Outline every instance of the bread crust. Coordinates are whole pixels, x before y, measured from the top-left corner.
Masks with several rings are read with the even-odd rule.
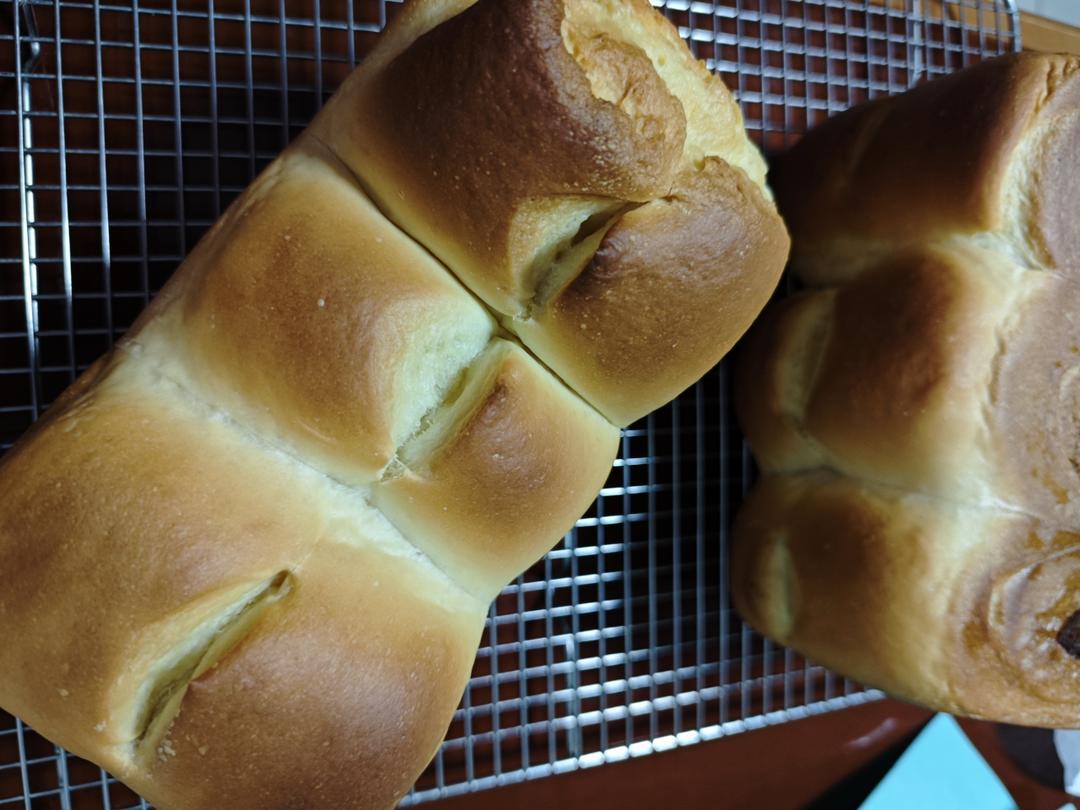
[[[1028,725],[1080,727],[1080,649],[1075,640],[1080,608],[1078,403],[1076,394],[1080,357],[1077,152],[1080,141],[1080,59],[1026,54],[1005,57],[842,115],[806,138],[780,164],[777,193],[794,232],[795,272],[813,288],[779,305],[756,328],[740,358],[739,418],[765,474],[736,522],[733,586],[739,610],[762,632],[847,675],[936,709]]]
[[[0,703],[76,753],[102,764],[160,806],[195,808],[284,806],[317,794],[316,784],[364,795],[367,806],[390,806],[409,787],[450,720],[485,615],[486,601],[462,589],[412,545],[357,492],[333,483],[295,458],[282,454],[120,349],[87,389],[51,413],[47,426],[4,458],[0,486],[5,508],[0,516],[0,556],[6,576],[0,608],[6,642],[0,650]],[[179,672],[180,717],[163,739],[142,739],[147,684],[168,658],[253,591],[283,575],[291,580],[289,591],[257,619],[252,633],[224,652],[221,664],[188,684]],[[324,765],[290,772],[291,787],[264,804],[249,775],[260,773],[279,789],[287,758],[309,755],[301,741],[332,730],[338,748],[322,753]],[[245,683],[255,707],[224,694],[217,703],[203,696],[226,676]],[[364,744],[363,779],[333,779],[334,769]],[[274,638],[276,666],[258,656],[265,638]],[[260,768],[268,757],[280,770]],[[292,723],[302,711],[308,723]]]
[[[82,377],[0,463],[0,704],[77,754],[105,766],[163,810],[395,806],[434,754],[465,686],[489,601],[570,529],[605,483],[618,448],[619,427],[685,388],[715,362],[763,304],[787,253],[786,236],[764,184],[764,163],[744,134],[735,101],[645,0],[414,0],[320,116],[227,210],[113,352]],[[549,326],[563,354],[531,354],[510,330],[519,316]],[[578,363],[603,370],[595,387],[566,385]],[[576,317],[592,317],[603,327],[583,340],[571,333]],[[646,385],[639,368],[646,361],[659,379]],[[656,341],[673,346],[660,365]]]
[[[725,354],[759,313],[774,290],[787,257],[788,239],[765,182],[764,162],[743,131],[740,111],[723,83],[690,55],[674,28],[643,0],[481,0],[426,34],[399,55],[356,72],[313,125],[313,131],[347,163],[388,216],[434,252],[543,361],[616,424],[627,425],[682,392]],[[493,41],[515,43],[513,48],[486,47]],[[654,362],[662,346],[664,363]]]
[[[424,250],[385,220],[342,165],[316,140],[303,136],[259,176],[171,279],[164,295],[171,304],[134,329],[126,339],[152,355],[166,374],[199,389],[207,399],[346,482],[362,486],[376,482],[400,446],[417,430],[423,417],[492,339],[497,328],[489,313]]]
[[[1015,724],[1067,729],[1080,725],[1077,713],[1076,661],[1056,639],[1080,607],[1080,594],[1076,588],[1078,535],[1023,514],[968,505],[824,472],[767,477],[754,491],[737,517],[732,562],[735,604],[741,615],[768,636],[813,656],[817,662],[901,698],[940,710]]]
[[[1080,125],[1075,115],[1080,57],[1024,53],[991,60],[896,96],[853,108],[817,127],[779,161],[771,179],[794,241],[792,268],[809,283],[819,285],[842,283],[899,249],[933,240],[980,235],[995,238],[1023,264],[1069,270],[1077,261],[1075,231],[1059,219],[1075,197],[1075,171],[1052,171],[1074,154]],[[1030,205],[1031,197],[1064,202]]]
[[[681,176],[668,196],[626,213],[607,231],[587,266],[532,317],[508,323],[529,347],[616,424],[628,424],[676,396],[724,357],[751,323],[775,291],[789,246],[788,235],[759,188],[741,171],[718,159],[708,159],[701,169]],[[677,367],[679,374],[656,372]]]

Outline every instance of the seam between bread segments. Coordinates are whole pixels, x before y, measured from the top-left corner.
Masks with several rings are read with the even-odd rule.
[[[900,484],[888,482],[848,472],[828,463],[824,463],[811,467],[783,470],[784,469],[764,470],[760,480],[779,478],[807,478],[814,475],[826,474],[835,478],[892,492],[921,498],[967,511],[991,513],[1001,516],[1009,516],[1025,518],[1036,521],[1048,527],[1073,532],[1080,531],[1080,527],[1071,527],[1067,524],[1059,524],[1050,519],[998,500],[985,503],[957,498]]]
[[[228,410],[201,396],[188,385],[168,373],[158,364],[147,363],[153,372],[168,383],[174,386],[194,404],[221,418],[223,422],[253,445],[263,450],[279,454],[294,464],[314,474],[335,488],[356,499],[367,508],[381,516],[403,538],[404,544],[461,592],[484,606],[491,601],[481,596],[440,566],[379,508],[373,503],[363,488],[345,482],[308,461],[286,445],[274,441],[263,435],[256,429],[239,420]],[[139,361],[139,354],[130,351],[130,347],[137,347],[142,350],[143,356],[150,354],[145,345],[134,340],[117,346],[132,360]],[[296,566],[293,572],[298,573],[313,555],[320,544],[327,539],[323,532]]]
[[[947,495],[852,473],[837,465],[835,456],[804,425],[805,406],[804,412],[793,419],[795,431],[821,461],[811,466],[787,469],[779,468],[763,468],[763,477],[796,477],[824,473],[853,482],[872,486],[907,495],[920,497],[961,509],[1027,518],[1053,528],[1060,528],[1067,531],[1078,531],[1067,524],[1057,524],[1049,518],[1038,515],[1004,501],[996,494],[996,487],[992,489],[992,499],[989,503],[953,497]],[[1024,304],[1029,296],[1014,290],[1013,299],[1005,309],[1002,318],[994,330],[995,352],[989,363],[987,389],[991,396],[996,386],[999,363],[1006,350],[1005,342],[1001,334],[1014,311],[1016,303]],[[846,284],[834,284],[814,290],[821,293],[840,290]],[[984,403],[978,417],[988,432],[988,417]],[[812,399],[817,375],[809,388],[808,401]]]
[[[1080,284],[1069,272],[1075,268],[1049,264],[1012,249],[1002,250],[994,242],[1008,242],[1012,238],[1000,231],[982,230],[969,233],[954,233],[929,239],[878,239],[848,234],[842,237],[846,241],[845,252],[868,256],[866,260],[845,263],[855,269],[840,281],[829,281],[822,283],[809,282],[802,278],[804,271],[797,269],[810,263],[811,268],[822,255],[828,257],[829,253],[818,250],[798,255],[793,253],[790,259],[790,273],[802,288],[812,292],[841,288],[864,275],[874,272],[890,262],[915,254],[921,255],[935,251],[943,251],[953,255],[966,249],[1000,257],[1012,268],[1023,274],[1046,275],[1067,283]]]
[[[966,510],[1026,518],[1052,528],[1073,532],[1080,530],[1033,513],[1002,500],[993,492],[993,501],[986,503],[958,498],[850,473],[837,466],[827,449],[804,425],[806,402],[802,414],[794,415],[794,427],[801,438],[821,461],[813,466],[790,469],[763,469],[764,477],[805,476],[817,473],[827,473],[846,480],[923,498]],[[1080,282],[1055,267],[1020,262],[1012,252],[999,249],[992,244],[983,244],[979,240],[994,233],[984,231],[970,234],[956,234],[924,241],[888,243],[875,262],[865,266],[849,279],[808,288],[815,293],[835,293],[888,262],[914,249],[931,250],[954,250],[958,248],[970,248],[997,256],[1023,275],[1028,273],[1045,274],[1065,283],[1076,284]],[[988,393],[992,397],[998,382],[999,365],[1007,349],[1002,333],[1016,311],[1027,303],[1034,290],[1011,290],[1012,296],[994,330],[995,352],[989,363]],[[988,432],[988,404],[984,402],[977,417]],[[818,376],[815,372],[815,379],[809,387],[807,403],[813,398]]]
[[[575,388],[554,369],[538,356],[522,340],[519,335],[507,326],[506,321],[514,319],[513,315],[503,313],[490,306],[459,277],[449,265],[431,251],[423,242],[416,238],[396,221],[379,201],[363,178],[346,163],[331,146],[309,129],[303,134],[323,147],[327,154],[352,178],[357,190],[366,202],[370,203],[389,226],[424,252],[439,267],[492,318],[505,338],[525,352],[567,390],[610,425],[620,431],[624,428],[611,421],[598,407]]]

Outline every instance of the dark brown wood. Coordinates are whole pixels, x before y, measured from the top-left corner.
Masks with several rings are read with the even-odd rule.
[[[888,700],[750,732],[679,750],[434,803],[441,810],[568,810],[604,808],[687,808],[840,810],[858,807],[933,713],[896,701]],[[1071,799],[1064,792],[1044,786],[1017,766],[1003,747],[998,725],[963,719],[961,726],[994,768],[1023,810],[1057,810]]]
[[[1080,54],[1080,28],[1025,12],[1021,17],[1022,41],[1025,49],[1047,52],[1058,52]]]

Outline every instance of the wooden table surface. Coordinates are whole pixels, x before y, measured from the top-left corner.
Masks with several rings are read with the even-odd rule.
[[[1022,41],[1026,49],[1048,52],[1059,52],[1080,54],[1080,29],[1063,23],[1025,12],[1021,17]]]
[[[889,699],[845,710],[758,730],[687,748],[431,804],[440,810],[548,810],[667,808],[722,808],[726,810],[841,810],[857,808],[931,716],[931,712]],[[1019,738],[1029,752],[1036,742],[1049,756],[1049,734],[1004,728],[987,722],[962,720],[962,727],[1011,792],[1021,810],[1057,810],[1072,800],[1062,791],[1045,786],[1018,766],[1006,751],[1006,740]]]

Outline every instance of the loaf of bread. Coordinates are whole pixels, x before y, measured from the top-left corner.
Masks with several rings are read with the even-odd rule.
[[[855,678],[929,707],[1021,724],[1080,727],[1080,288],[1075,277],[1080,270],[1080,58],[1029,54],[1006,56],[840,115],[812,133],[780,161],[775,177],[778,200],[793,230],[793,270],[808,288],[769,311],[749,337],[738,367],[738,412],[764,476],[737,519],[732,576],[737,608],[761,632]]]
[[[391,808],[435,753],[467,681],[489,601],[572,527],[607,478],[623,425],[686,387],[722,355],[763,306],[786,260],[787,236],[763,184],[764,164],[746,138],[735,103],[645,0],[415,0],[315,122],[229,208],[123,340],[75,383],[0,464],[0,704],[70,750],[106,767],[163,810],[226,808]]]

